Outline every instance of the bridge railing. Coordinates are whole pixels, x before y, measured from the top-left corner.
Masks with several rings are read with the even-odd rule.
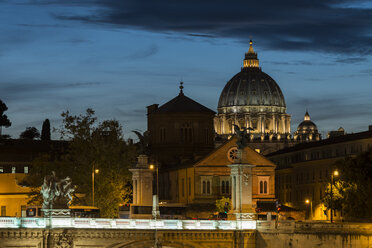
[[[121,229],[176,229],[174,230],[186,229],[219,230],[217,229],[226,230],[246,229],[251,230],[256,229],[256,221],[246,220],[231,221],[215,220],[176,220],[166,219],[162,220],[142,219],[103,219],[99,218],[95,219],[91,218],[20,218],[4,217],[0,219],[0,228],[74,228]]]

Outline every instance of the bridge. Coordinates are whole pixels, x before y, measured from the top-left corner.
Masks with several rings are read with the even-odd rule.
[[[281,221],[251,221],[245,220],[239,221],[199,220],[168,220],[130,219],[95,219],[73,218],[0,218],[0,248],[135,248],[149,248],[153,247],[172,248],[268,248],[276,247],[281,248],[309,248],[316,247],[339,248],[372,248],[372,223],[336,223]]]
[[[125,248],[129,247],[148,248],[153,247],[176,248],[197,248],[195,247],[212,248],[238,248],[255,247],[255,237],[256,221],[244,221],[194,220],[160,220],[138,219],[100,219],[66,218],[0,218],[0,248],[70,248],[74,247],[79,248]]]

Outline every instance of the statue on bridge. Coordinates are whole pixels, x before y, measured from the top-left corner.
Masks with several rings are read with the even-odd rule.
[[[43,198],[43,202],[42,209],[68,209],[72,199],[72,193],[75,191],[71,178],[67,177],[59,181],[54,171],[52,171],[51,175],[44,177],[44,182],[41,189],[41,193]]]

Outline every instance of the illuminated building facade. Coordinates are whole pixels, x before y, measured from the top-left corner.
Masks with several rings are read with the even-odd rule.
[[[16,216],[18,217],[25,216],[26,207],[28,204],[31,188],[22,185],[22,181],[32,168],[32,161],[43,153],[52,155],[54,151],[61,151],[65,148],[67,144],[66,142],[56,141],[46,142],[38,140],[22,140],[6,139],[0,141],[0,216]]]
[[[326,185],[331,182],[331,175],[335,165],[340,160],[350,156],[353,157],[372,148],[372,128],[368,131],[352,134],[336,135],[320,141],[302,143],[295,146],[278,151],[266,156],[278,166],[275,172],[276,180],[276,196],[280,202],[288,206],[304,210],[308,212],[309,219],[318,220],[329,220],[331,211],[327,211],[327,215],[323,214],[326,209],[322,202],[322,199],[325,193]],[[339,210],[334,212],[334,219],[340,219],[341,217]],[[312,202],[312,209],[304,202],[307,199]]]

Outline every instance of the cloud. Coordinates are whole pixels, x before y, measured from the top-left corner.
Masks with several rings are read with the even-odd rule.
[[[368,60],[367,58],[363,57],[351,57],[349,58],[344,58],[335,60],[336,63],[354,64],[358,64],[362,62],[367,62]]]
[[[170,32],[180,33],[190,37],[194,36],[206,38],[236,38],[246,43],[251,37],[264,47],[275,50],[302,51],[311,51],[341,54],[372,54],[372,38],[371,34],[372,20],[372,8],[366,8],[363,4],[351,5],[353,1],[349,0],[337,1],[337,6],[334,0],[307,0],[301,1],[289,0],[279,1],[275,0],[261,1],[236,1],[232,2],[207,0],[203,1],[195,0],[180,0],[175,2],[171,0],[159,1],[145,0],[141,1],[131,0],[122,1],[110,0],[97,0],[87,2],[81,1],[74,4],[95,6],[96,10],[86,15],[59,13],[54,16],[60,20],[81,21],[86,23],[115,25],[119,27],[139,29],[155,32]],[[60,1],[54,1],[54,3],[67,4]],[[359,1],[363,3],[368,1]]]
[[[128,56],[128,58],[133,59],[142,59],[147,58],[156,54],[159,50],[157,46],[156,45],[152,45],[144,49],[136,51],[132,53]]]
[[[4,82],[0,82],[0,92],[4,95],[9,99],[16,100],[28,98],[34,98],[41,93],[58,93],[63,90],[74,88],[84,88],[102,84],[103,83],[97,82],[87,82],[65,83],[16,83],[12,82],[10,83]]]

